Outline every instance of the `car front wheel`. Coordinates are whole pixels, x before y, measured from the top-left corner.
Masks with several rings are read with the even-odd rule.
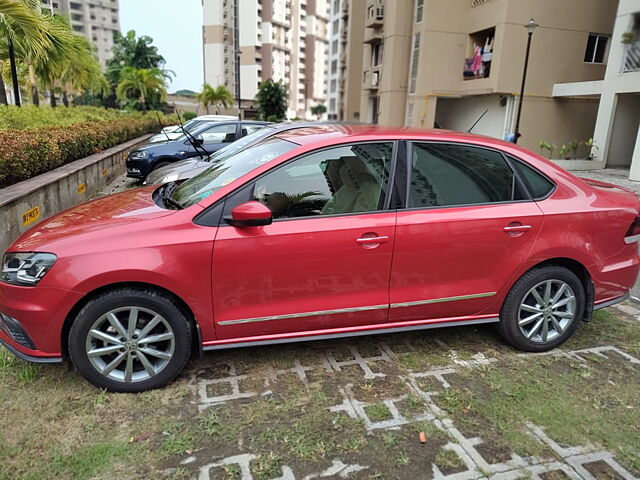
[[[511,289],[503,305],[500,316],[499,333],[512,345],[522,350],[534,352],[541,352],[555,348],[567,340],[578,327],[583,316],[585,305],[585,293],[581,282],[573,272],[561,266],[550,265],[531,270],[521,277]]]
[[[107,292],[92,299],[79,312],[69,332],[69,353],[74,366],[82,376],[97,387],[116,392],[140,392],[164,386],[183,370],[191,354],[191,325],[183,313],[168,296],[152,290],[125,288]]]

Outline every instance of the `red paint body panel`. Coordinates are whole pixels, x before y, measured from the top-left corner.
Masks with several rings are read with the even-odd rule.
[[[369,127],[319,125],[279,135],[300,146],[226,185],[192,207],[179,211],[163,209],[152,201],[153,188],[143,188],[89,202],[45,220],[21,236],[8,250],[14,252],[40,251],[54,253],[59,259],[36,287],[17,287],[0,282],[0,311],[19,319],[38,350],[23,349],[0,331],[0,339],[25,354],[37,357],[55,357],[61,354],[63,324],[72,309],[94,291],[121,283],[141,283],[160,287],[179,297],[195,315],[204,345],[211,345],[364,331],[386,325],[390,328],[495,317],[513,283],[530,268],[552,258],[568,258],[585,266],[594,284],[596,304],[626,294],[635,282],[639,269],[637,244],[625,245],[624,236],[640,209],[640,201],[633,193],[601,182],[585,182],[548,161],[517,146],[494,139],[446,131],[385,130]],[[277,221],[265,227],[207,227],[195,225],[194,217],[254,177],[294,157],[319,148],[344,143],[382,140],[409,140],[458,142],[498,149],[526,161],[558,184],[556,190],[543,201],[309,218]],[[492,292],[497,293],[491,297],[391,308],[386,305]],[[339,311],[312,316],[231,324],[224,322],[331,310]],[[510,234],[502,229],[516,222],[533,227],[525,233]],[[356,242],[359,238],[375,236],[388,238],[376,244]]]
[[[396,212],[328,217],[319,221],[313,218],[279,221],[267,226],[239,229],[221,226],[215,242],[213,260],[213,300],[218,338],[229,338],[341,327],[351,327],[373,323],[381,323],[387,320],[387,308],[348,313],[343,313],[221,326],[220,322],[251,318],[382,305],[388,305],[388,286],[392,255]],[[372,245],[359,245],[355,240],[367,235],[388,236],[388,242]]]

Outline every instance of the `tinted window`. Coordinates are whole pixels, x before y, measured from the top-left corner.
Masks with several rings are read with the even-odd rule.
[[[198,134],[196,138],[202,139],[204,144],[209,144],[230,143],[235,141],[236,124],[225,124],[211,127]]]
[[[517,160],[512,158],[512,164],[517,171],[533,198],[537,199],[545,197],[552,191],[555,185],[552,182],[532,168]]]
[[[275,129],[269,128],[262,128],[224,147],[213,154],[209,157],[209,161],[214,162],[224,160],[237,153],[252,143],[256,142],[259,140],[275,134]]]
[[[257,181],[253,193],[253,198],[267,205],[272,211],[275,218],[285,218],[373,211],[382,208],[393,147],[393,143],[372,143],[351,145],[328,149],[307,155],[274,170]]]
[[[501,202],[525,199],[526,197],[513,172],[501,154],[494,151],[463,145],[435,144],[413,144],[411,179],[409,193],[409,207],[427,207],[478,204]]]

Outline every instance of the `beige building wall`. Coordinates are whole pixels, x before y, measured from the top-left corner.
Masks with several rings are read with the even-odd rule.
[[[528,32],[522,27],[532,16],[539,25],[533,36],[520,130],[522,134],[519,144],[537,151],[540,140],[561,144],[574,139],[584,140],[591,135],[598,106],[597,98],[593,97],[561,101],[552,97],[553,85],[559,82],[572,82],[603,79],[607,64],[585,63],[584,58],[589,33],[612,34],[618,0],[423,0],[421,20],[416,17],[418,0],[384,1],[384,18],[381,26],[367,20],[363,64],[362,120],[371,120],[372,98],[378,97],[379,123],[383,125],[406,125],[429,128],[444,122],[443,127],[468,128],[487,107],[489,112],[473,131],[498,137],[513,131],[522,74]],[[472,55],[474,34],[494,28],[493,50],[489,77],[465,80],[463,76],[464,60]],[[383,38],[383,64],[378,68],[371,66],[370,58],[376,36]],[[411,90],[411,65],[416,35],[419,35],[415,89]],[[376,70],[380,72],[378,89],[370,83]],[[381,4],[380,0],[368,0],[367,7]]]
[[[377,123],[383,125],[400,125],[404,123],[410,53],[411,49],[411,31],[413,3],[411,0],[400,0],[396,2],[385,2],[381,0],[369,0],[366,2],[363,59],[362,92],[360,106],[362,121]],[[376,65],[376,48],[380,59]]]

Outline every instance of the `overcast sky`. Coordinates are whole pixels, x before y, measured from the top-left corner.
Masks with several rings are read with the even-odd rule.
[[[200,0],[120,0],[120,15],[121,27],[123,34],[132,29],[136,31],[137,35],[148,35],[152,37],[156,46],[167,61],[166,68],[174,71],[176,75],[169,87],[170,92],[186,88],[196,91],[200,91],[203,81],[202,48],[202,5]]]

